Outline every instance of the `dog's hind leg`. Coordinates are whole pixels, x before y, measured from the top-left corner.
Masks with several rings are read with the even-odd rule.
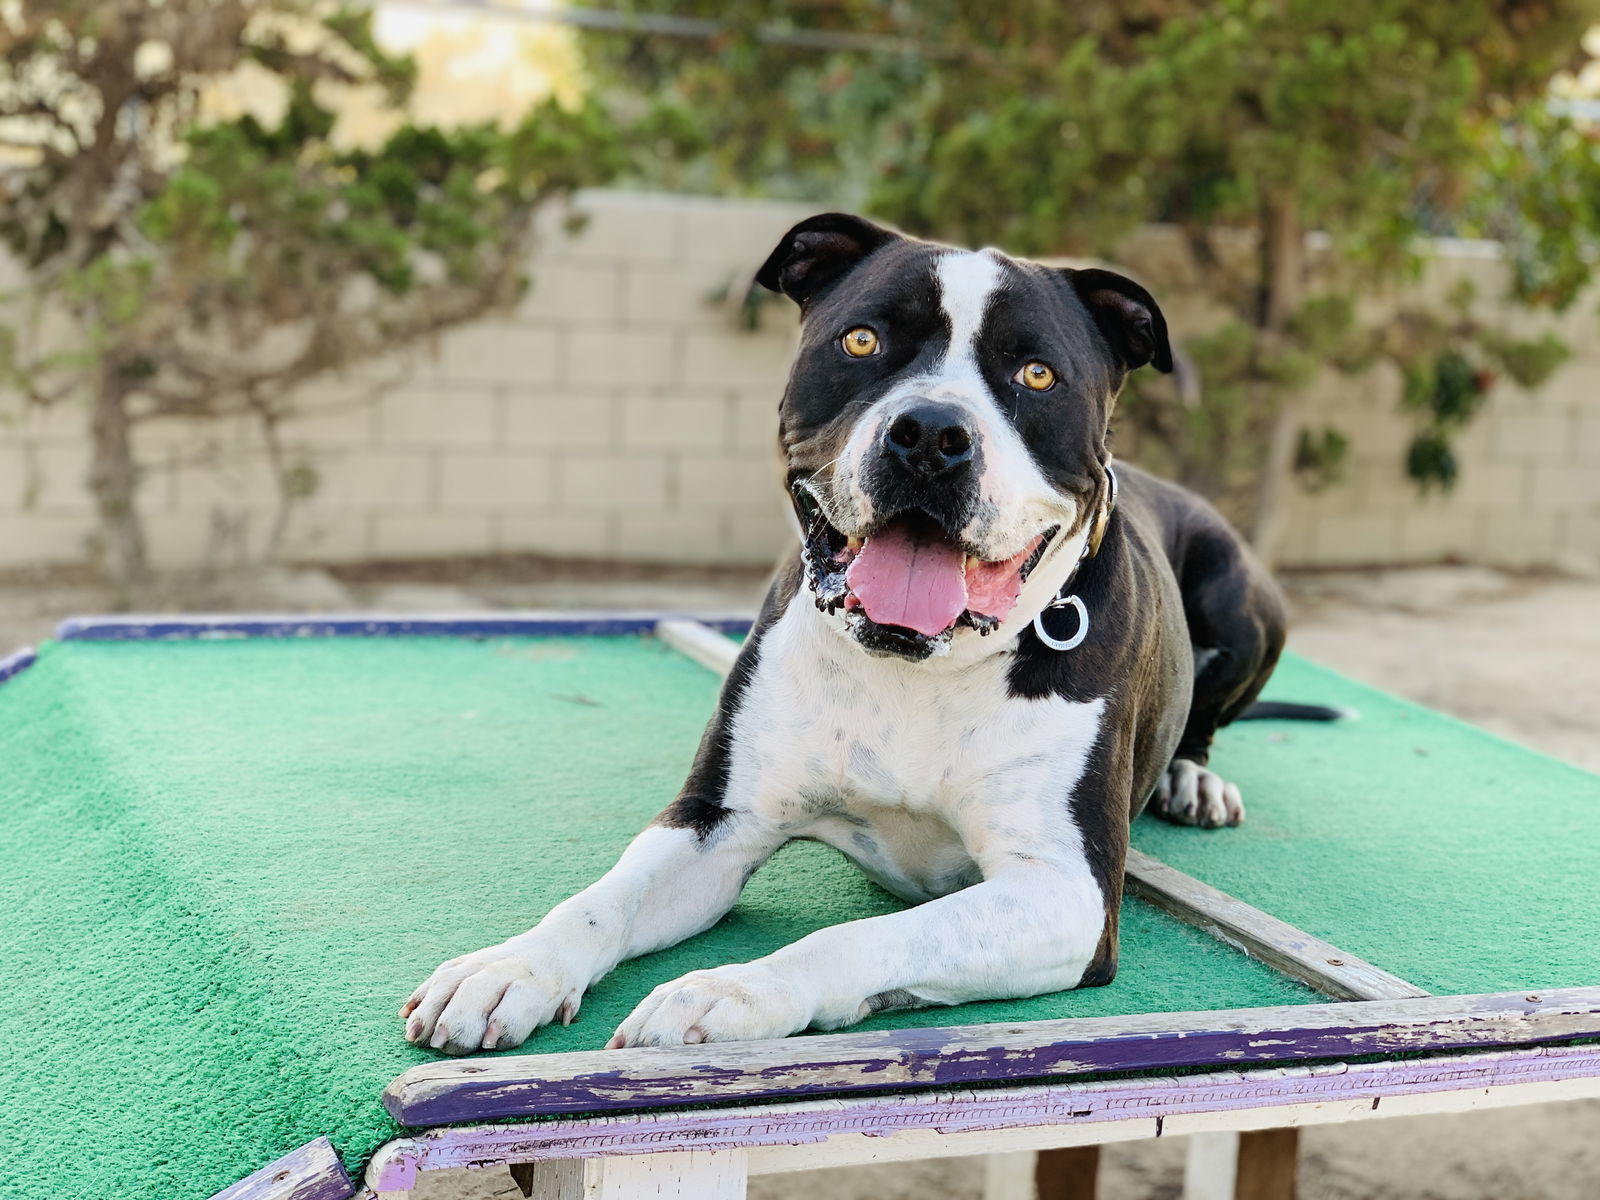
[[[1174,758],[1151,799],[1152,812],[1176,823],[1214,827],[1240,824],[1245,812],[1239,789],[1207,767],[1215,730],[1239,717],[1257,696],[1272,672],[1283,646],[1286,628],[1282,596],[1264,568],[1234,534],[1220,527],[1196,532],[1179,567],[1180,587],[1195,660],[1194,688],[1188,719]]]

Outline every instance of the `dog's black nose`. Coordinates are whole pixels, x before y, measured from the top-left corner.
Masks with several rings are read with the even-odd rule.
[[[929,478],[940,475],[970,462],[973,456],[974,430],[966,411],[956,406],[927,402],[916,406],[899,415],[885,431],[882,441],[884,452],[915,474]]]

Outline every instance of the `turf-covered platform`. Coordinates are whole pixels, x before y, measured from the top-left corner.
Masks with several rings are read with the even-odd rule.
[[[376,1147],[402,1131],[380,1099],[394,1077],[437,1056],[404,1043],[396,1006],[439,960],[517,933],[600,874],[680,784],[719,688],[719,677],[627,622],[532,636],[511,620],[454,628],[455,636],[350,623],[322,629],[239,627],[232,632],[400,634],[396,636],[195,636],[186,628],[78,625],[0,688],[0,891],[8,997],[0,1021],[9,1056],[5,1197],[100,1195],[200,1200],[323,1134],[354,1174]],[[1198,831],[1139,821],[1134,843],[1169,864],[1437,994],[1525,991],[1600,984],[1600,779],[1292,659],[1281,667],[1268,695],[1353,706],[1361,719],[1330,726],[1260,723],[1224,732],[1216,763],[1244,789],[1250,817],[1241,830]],[[881,1015],[853,1032],[1323,1004],[1324,995],[1133,898],[1123,918],[1121,970],[1112,986],[1027,1000]],[[622,966],[590,992],[576,1024],[539,1031],[518,1055],[596,1051],[642,995],[687,970],[755,957],[823,926],[897,907],[830,848],[797,843],[760,870],[727,920],[684,945]]]

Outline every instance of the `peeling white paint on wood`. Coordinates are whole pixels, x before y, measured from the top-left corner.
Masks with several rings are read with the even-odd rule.
[[[365,1180],[374,1191],[402,1194],[421,1171],[488,1163],[645,1154],[686,1143],[709,1149],[748,1148],[751,1175],[942,1156],[1019,1152],[1148,1138],[1441,1113],[1600,1096],[1600,1046],[1549,1046],[1361,1064],[1343,1063],[999,1088],[961,1089],[859,1098],[776,1103],[709,1110],[559,1119],[540,1123],[438,1129],[385,1144],[370,1162]]]

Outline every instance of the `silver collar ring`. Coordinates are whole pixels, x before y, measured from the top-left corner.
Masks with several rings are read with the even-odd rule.
[[[1055,651],[1068,651],[1076,648],[1083,643],[1089,632],[1090,621],[1087,609],[1083,601],[1075,594],[1055,599],[1037,614],[1033,621],[1034,631],[1041,642]],[[1077,627],[1071,637],[1064,639],[1057,638],[1048,632],[1045,626],[1044,619],[1046,613],[1060,608],[1073,608],[1077,615]]]

